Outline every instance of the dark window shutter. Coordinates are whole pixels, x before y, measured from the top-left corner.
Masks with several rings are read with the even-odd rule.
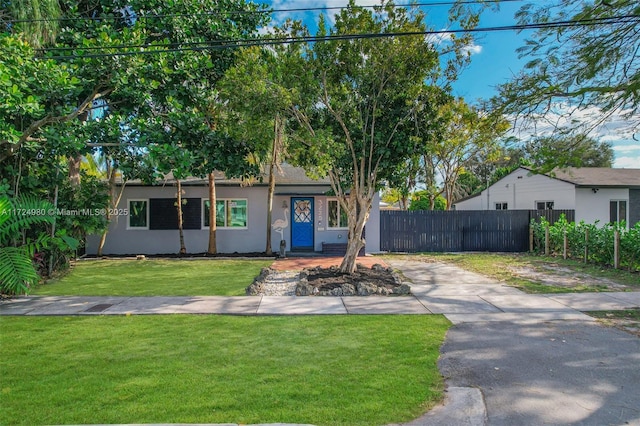
[[[187,203],[183,205],[183,229],[196,230],[201,229],[201,215],[202,203],[200,198],[187,198]]]
[[[150,221],[149,226],[149,230],[178,230],[178,225],[177,208],[175,205],[177,199],[169,198],[164,198],[160,199],[150,199],[149,202],[150,207],[149,216]]]
[[[172,198],[163,198],[159,199],[149,199],[150,210],[149,215],[150,221],[149,230],[178,230],[178,217],[176,204],[177,200]],[[183,198],[184,203],[182,207],[183,217],[183,229],[188,230],[201,229],[201,198]]]

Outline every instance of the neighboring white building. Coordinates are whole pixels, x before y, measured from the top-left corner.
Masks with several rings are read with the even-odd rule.
[[[624,220],[632,226],[640,220],[640,169],[584,168],[572,168],[558,169],[548,174],[537,174],[525,167],[520,167],[478,194],[454,202],[454,210],[493,210],[570,209],[575,210],[575,220],[590,223],[605,223]]]

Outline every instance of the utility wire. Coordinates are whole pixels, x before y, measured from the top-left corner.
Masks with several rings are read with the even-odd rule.
[[[286,13],[291,12],[307,12],[341,10],[349,6],[325,6],[323,7],[308,7],[254,10],[243,10],[213,11],[184,14],[163,14],[137,15],[135,19],[153,19],[176,18],[207,16],[220,16],[237,15],[260,14]],[[122,20],[123,18],[114,14],[114,16],[78,17],[53,19],[49,18],[31,19],[8,19],[3,21],[10,24],[48,22],[91,21],[116,20]],[[393,6],[400,8],[417,7],[428,7],[449,6],[457,4],[465,5],[474,4],[484,4],[492,0],[464,0],[458,1],[452,0],[450,1],[442,1],[419,3],[397,4]],[[357,5],[358,8],[372,8],[381,7],[380,3],[375,5]],[[502,3],[521,2],[525,0],[498,0]]]
[[[80,51],[92,49],[96,50],[111,49],[147,49],[158,48],[160,49],[104,53],[73,55],[47,56],[44,58],[55,59],[71,59],[142,55],[191,51],[215,50],[256,46],[337,41],[412,36],[423,36],[462,33],[474,33],[529,30],[533,29],[566,28],[640,22],[640,15],[626,15],[614,17],[579,20],[560,21],[547,23],[525,24],[467,29],[460,29],[425,31],[382,33],[347,34],[340,35],[291,37],[254,39],[242,39],[184,43],[176,43],[182,47],[168,48],[169,44],[139,45],[128,45],[93,47],[55,48],[55,50],[71,50]]]

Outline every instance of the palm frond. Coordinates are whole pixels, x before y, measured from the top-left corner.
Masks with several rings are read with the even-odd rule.
[[[14,200],[5,197],[0,197],[0,244],[7,245],[7,242],[16,237],[24,230],[38,224],[53,223],[55,217],[53,204],[45,200],[41,200],[31,196],[22,196]]]
[[[31,288],[35,286],[38,282],[39,277],[33,265],[31,258],[23,247],[0,247],[0,292],[7,294],[28,294]]]

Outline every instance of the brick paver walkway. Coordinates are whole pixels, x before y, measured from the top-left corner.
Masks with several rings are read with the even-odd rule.
[[[339,266],[342,261],[342,257],[324,257],[289,257],[281,259],[278,259],[273,263],[272,268],[278,270],[301,270],[307,268],[311,268],[319,266],[326,268],[332,266]],[[388,266],[381,258],[370,256],[359,256],[356,262],[370,268],[372,265],[377,264]]]

